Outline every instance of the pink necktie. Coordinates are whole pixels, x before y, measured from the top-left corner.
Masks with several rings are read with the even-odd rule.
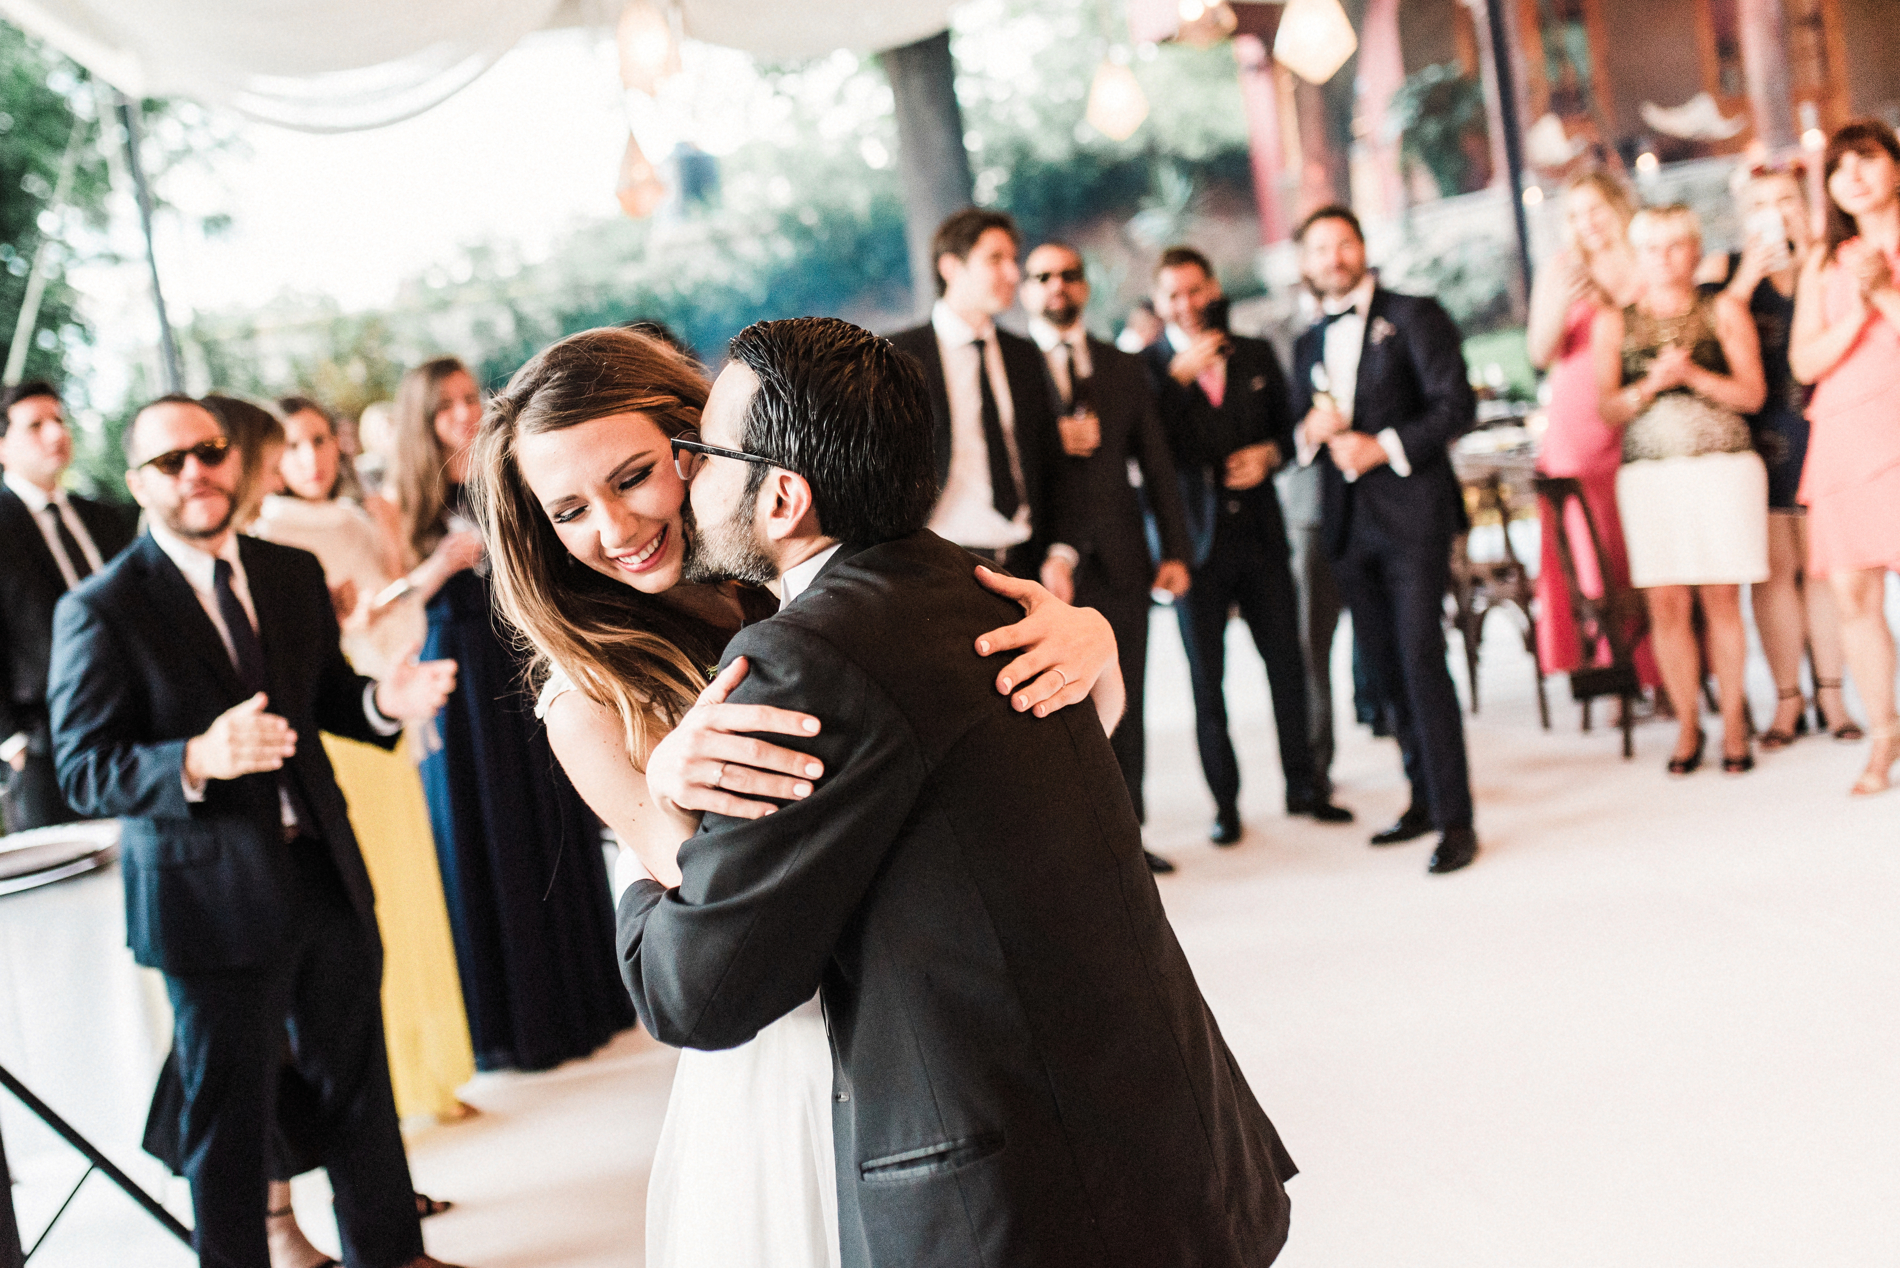
[[[1198,376],[1197,381],[1212,405],[1218,409],[1223,404],[1225,384],[1225,361],[1218,361],[1211,365]]]

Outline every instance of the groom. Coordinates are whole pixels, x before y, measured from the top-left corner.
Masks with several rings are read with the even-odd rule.
[[[1041,722],[1010,708],[973,644],[1014,610],[974,583],[971,556],[923,529],[936,494],[929,408],[920,371],[888,343],[833,318],[755,324],[740,334],[703,410],[703,436],[678,440],[699,535],[691,567],[778,588],[781,613],[738,634],[727,653],[751,666],[733,700],[811,712],[823,730],[802,744],[825,768],[808,795],[756,820],[710,815],[680,850],[681,886],[639,881],[623,895],[618,914],[623,973],[642,1022],[664,1043],[709,1049],[733,1047],[821,992],[834,1055],[834,1133],[844,1265],[1263,1266],[1286,1238],[1291,1161],[1232,1059],[1163,912],[1111,747],[1093,710],[1071,707]],[[687,797],[665,743],[649,760],[649,786],[670,813]]]

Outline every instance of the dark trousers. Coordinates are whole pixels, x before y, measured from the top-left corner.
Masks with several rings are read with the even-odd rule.
[[[288,1033],[291,1062],[318,1095],[323,1159],[333,1190],[344,1261],[354,1268],[396,1268],[422,1254],[422,1239],[389,1080],[379,999],[380,961],[374,931],[363,929],[321,844],[301,839],[291,846],[298,890],[288,950],[278,962],[257,968],[165,977],[175,1016],[175,1050],[184,1091],[181,1131],[184,1165],[192,1193],[198,1255],[204,1268],[267,1268],[266,1181],[273,1106]]]
[[[1305,667],[1310,719],[1309,732],[1314,770],[1315,793],[1329,798],[1333,788],[1329,770],[1335,755],[1334,712],[1331,670],[1332,651],[1343,605],[1333,578],[1320,526],[1289,526],[1290,566],[1298,595],[1300,643]]]
[[[1440,831],[1474,826],[1461,708],[1447,662],[1443,615],[1449,576],[1449,540],[1434,539],[1400,545],[1384,541],[1354,522],[1344,555],[1334,560],[1334,577],[1352,614],[1356,642],[1399,740],[1415,808],[1429,811],[1433,826]]]
[[[1285,540],[1271,541],[1245,516],[1222,513],[1207,560],[1192,571],[1190,592],[1175,604],[1189,667],[1196,712],[1197,741],[1205,778],[1219,808],[1229,812],[1236,804],[1240,782],[1236,755],[1229,735],[1223,687],[1226,631],[1230,610],[1237,605],[1267,670],[1288,804],[1304,803],[1315,796],[1315,774],[1309,738],[1310,717],[1298,624],[1298,606]]]
[[[1139,822],[1145,822],[1144,776],[1145,766],[1145,681],[1151,598],[1147,590],[1131,591],[1109,585],[1095,559],[1085,561],[1076,578],[1075,605],[1096,609],[1109,621],[1117,642],[1118,659],[1126,693],[1126,711],[1111,738],[1111,743]]]
[[[19,772],[3,766],[6,777],[4,804],[6,832],[14,832],[77,821],[80,817],[68,807],[58,786],[55,766],[51,756],[28,753],[23,767]]]

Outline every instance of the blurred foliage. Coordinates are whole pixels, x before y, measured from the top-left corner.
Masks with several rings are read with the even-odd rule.
[[[709,359],[751,321],[807,314],[835,314],[884,331],[911,322],[913,313],[889,83],[876,60],[838,53],[811,62],[757,66],[751,83],[724,83],[721,90],[761,98],[749,140],[720,160],[715,192],[701,202],[671,204],[649,221],[606,220],[569,231],[540,261],[523,262],[509,243],[476,247],[406,283],[388,312],[350,317],[322,300],[285,301],[263,312],[201,315],[186,335],[194,380],[261,397],[297,386],[349,413],[388,390],[398,366],[447,350],[463,356],[487,384],[499,384],[535,350],[572,331],[639,318],[662,320]],[[1150,118],[1130,141],[1111,142],[1082,121],[1094,69],[1127,32],[1116,0],[972,0],[955,14],[952,51],[978,202],[1011,211],[1029,239],[1087,235],[1105,224],[1124,236],[1129,253],[1148,253],[1191,232],[1211,193],[1250,200],[1245,124],[1231,50],[1167,46],[1130,56],[1151,104]],[[1252,278],[1251,257],[1223,269],[1246,293]],[[1111,280],[1129,274],[1125,263],[1090,260],[1096,275]],[[1110,285],[1098,287],[1097,305],[1120,303]],[[1139,241],[1124,232],[1132,219],[1143,232]]]
[[[117,95],[91,80],[83,69],[10,24],[0,20],[0,364],[6,360],[36,254],[45,246],[45,285],[22,378],[48,380],[60,388],[69,405],[100,425],[75,434],[74,482],[100,496],[125,500],[119,441],[131,404],[123,401],[102,416],[94,414],[83,383],[69,381],[69,364],[94,337],[67,274],[75,265],[115,259],[107,232],[114,171],[122,168],[123,133],[111,111]],[[235,140],[231,125],[190,102],[144,101],[137,107],[146,142],[140,151],[150,173],[160,175],[183,163],[201,163],[227,150]],[[64,206],[50,206],[67,146],[76,146],[74,176]],[[133,382],[140,399],[154,394],[145,375]],[[213,216],[202,227],[215,233],[220,218]]]
[[[1388,105],[1388,124],[1400,138],[1404,154],[1425,166],[1442,196],[1448,197],[1481,189],[1490,178],[1486,111],[1481,84],[1458,61],[1426,66],[1407,77]]]

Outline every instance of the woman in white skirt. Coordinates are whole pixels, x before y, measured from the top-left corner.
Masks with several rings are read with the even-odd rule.
[[[1701,232],[1693,210],[1676,205],[1639,212],[1629,229],[1645,288],[1634,304],[1599,312],[1591,333],[1604,421],[1622,429],[1622,462],[1616,486],[1634,586],[1645,591],[1660,674],[1682,729],[1667,770],[1683,776],[1699,768],[1705,747],[1698,706],[1703,664],[1692,622],[1695,603],[1701,601],[1723,725],[1722,767],[1735,775],[1752,769],[1744,692],[1746,646],[1739,587],[1767,579],[1767,475],[1742,415],[1761,409],[1765,391],[1757,334],[1747,308],[1726,293],[1704,297],[1693,281],[1701,256]]]

